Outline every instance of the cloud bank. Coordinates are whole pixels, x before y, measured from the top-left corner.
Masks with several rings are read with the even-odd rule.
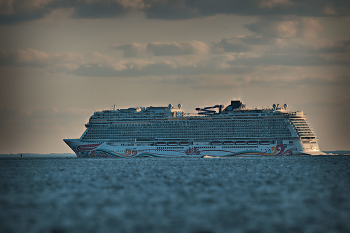
[[[114,47],[118,50],[123,51],[123,57],[139,57],[148,54],[155,56],[171,56],[194,55],[200,55],[207,54],[209,50],[209,46],[204,43],[199,41],[190,41],[184,42],[179,43],[175,42],[154,42],[146,44],[142,44],[132,43],[116,46]]]
[[[220,0],[179,0],[175,1],[171,0],[34,0],[30,1],[26,0],[2,0],[0,3],[0,24],[8,24],[35,20],[44,18],[45,16],[58,9],[73,9],[71,18],[109,18],[122,16],[134,11],[139,11],[144,13],[147,18],[152,19],[174,20],[198,18],[220,14],[231,14],[253,16],[299,16],[308,17],[313,16],[322,17],[326,17],[330,16],[335,17],[350,16],[350,2],[339,0],[306,0],[302,1],[282,0],[238,0],[234,1]],[[283,28],[294,26],[286,22]]]

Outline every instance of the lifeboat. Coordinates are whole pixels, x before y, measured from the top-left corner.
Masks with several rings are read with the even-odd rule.
[[[191,143],[187,142],[180,142],[179,144],[182,146],[187,146]]]
[[[248,141],[248,143],[246,144],[251,145],[257,145],[259,143],[256,141]]]
[[[268,141],[260,141],[260,145],[269,145],[271,143]]]
[[[168,146],[175,146],[179,144],[176,142],[168,142]]]
[[[247,143],[244,141],[236,141],[235,144],[238,145],[245,145]]]
[[[156,145],[159,146],[166,146],[166,143],[164,142],[157,142]]]
[[[221,142],[219,141],[215,141],[211,142],[211,145],[221,145]]]
[[[235,144],[231,141],[224,141],[223,144],[226,145],[232,145]]]

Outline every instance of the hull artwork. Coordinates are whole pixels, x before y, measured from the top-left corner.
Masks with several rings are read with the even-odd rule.
[[[79,140],[75,139],[65,139],[64,141],[69,145],[79,158],[102,157],[118,157],[122,158],[131,157],[183,157],[222,156],[226,157],[233,156],[270,156],[293,155],[292,151],[285,148],[286,145],[281,144],[273,146],[266,146],[255,149],[238,149],[224,148],[217,146],[208,146],[207,148],[202,146],[190,146],[182,148],[182,147],[173,148],[167,147],[162,148],[149,146],[130,146],[126,147],[124,146],[114,147],[108,146],[104,143],[79,145]]]

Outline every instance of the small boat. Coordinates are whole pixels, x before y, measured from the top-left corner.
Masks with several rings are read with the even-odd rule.
[[[166,146],[166,143],[164,142],[157,142],[156,145],[159,146]]]
[[[270,141],[260,141],[260,143],[258,144],[263,145],[269,145],[270,143]]]
[[[215,141],[211,142],[211,145],[221,145],[221,142],[219,141]]]
[[[183,146],[187,146],[191,143],[187,142],[180,142],[179,145]]]
[[[232,145],[235,144],[231,141],[224,141],[223,144],[226,145]]]
[[[235,144],[238,145],[245,145],[247,143],[244,141],[236,141]]]
[[[175,146],[179,144],[176,142],[168,142],[168,146]]]

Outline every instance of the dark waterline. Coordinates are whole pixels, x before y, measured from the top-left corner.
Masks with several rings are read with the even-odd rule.
[[[350,156],[285,156],[283,157],[240,157],[216,159],[186,158],[145,158],[133,159],[127,158],[115,159],[31,158],[0,159],[1,178],[0,183],[0,225],[3,232],[183,232],[350,232]]]

